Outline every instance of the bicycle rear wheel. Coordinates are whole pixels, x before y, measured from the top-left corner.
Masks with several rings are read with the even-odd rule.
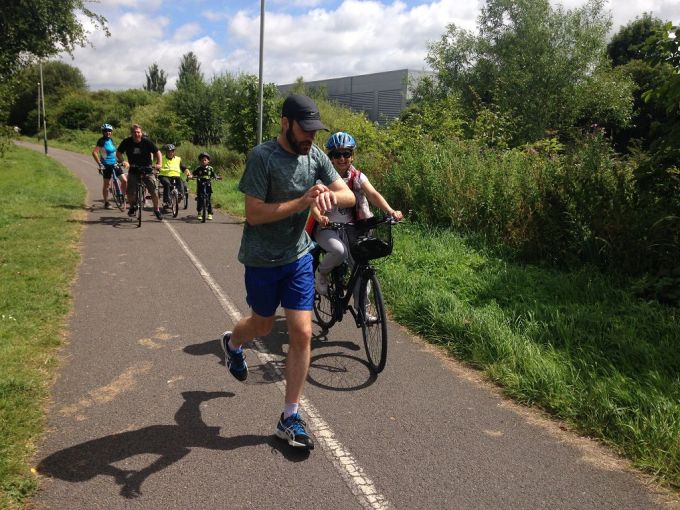
[[[376,274],[363,275],[359,289],[360,293],[359,302],[360,309],[358,312],[361,324],[364,343],[370,368],[376,374],[380,373],[386,365],[387,353],[387,327],[382,294]]]
[[[170,200],[172,213],[173,217],[177,217],[178,216],[179,206],[179,200],[178,193],[176,189],[173,189],[170,196]]]

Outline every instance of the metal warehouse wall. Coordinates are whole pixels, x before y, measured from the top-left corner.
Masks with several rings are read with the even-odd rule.
[[[426,75],[432,75],[432,72],[403,69],[393,71],[314,81],[304,83],[309,88],[325,88],[329,100],[335,101],[356,111],[364,112],[370,120],[382,123],[398,116],[405,107],[409,97],[408,86],[411,81],[417,80]],[[285,95],[295,84],[287,84],[278,86],[280,92]]]

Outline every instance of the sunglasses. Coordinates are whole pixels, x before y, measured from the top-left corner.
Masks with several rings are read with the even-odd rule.
[[[348,158],[352,157],[352,152],[348,151],[346,152],[334,152],[330,154],[331,158],[336,159],[343,158],[343,157],[347,159]]]

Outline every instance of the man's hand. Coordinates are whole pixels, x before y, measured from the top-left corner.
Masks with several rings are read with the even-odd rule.
[[[330,219],[327,217],[329,216],[321,215],[316,220],[319,225],[323,228],[327,227],[330,223]]]
[[[332,191],[326,186],[322,184],[317,184],[311,188],[305,193],[304,198],[305,202],[310,206],[316,206],[322,214],[332,209],[337,203],[337,199],[334,192]]]

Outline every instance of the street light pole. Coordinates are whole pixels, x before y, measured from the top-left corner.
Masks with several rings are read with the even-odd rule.
[[[37,110],[38,114],[37,123],[37,129],[36,134],[40,134],[41,124],[41,82],[37,82],[38,89],[37,90]]]
[[[264,31],[265,7],[265,0],[261,0],[260,23],[260,36],[259,59],[259,88],[258,111],[257,142],[258,146],[262,141],[263,115],[263,53]]]
[[[40,71],[40,94],[42,98],[42,106],[43,128],[44,151],[47,156],[48,153],[47,136],[46,129],[45,106],[44,88],[43,85],[43,79],[42,64],[41,61],[39,65]]]

